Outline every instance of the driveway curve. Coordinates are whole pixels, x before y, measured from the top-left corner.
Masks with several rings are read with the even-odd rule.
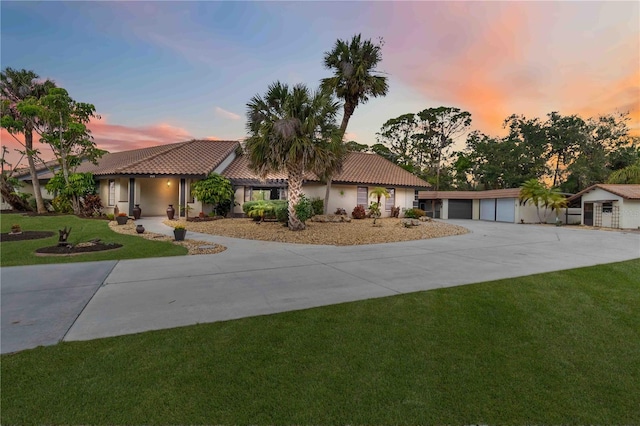
[[[420,291],[640,258],[640,234],[636,232],[610,231],[540,225],[524,225],[474,221],[450,220],[471,230],[470,234],[435,239],[360,246],[320,246],[262,242],[190,233],[192,238],[225,245],[229,248],[220,254],[119,261],[81,313],[64,338],[68,341],[83,340],[288,311]],[[157,219],[146,219],[143,224],[150,231],[168,233],[172,230]]]

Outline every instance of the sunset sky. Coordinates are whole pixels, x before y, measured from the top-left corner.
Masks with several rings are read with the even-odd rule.
[[[378,69],[389,77],[389,95],[358,107],[348,126],[348,138],[370,145],[376,143],[376,133],[387,119],[431,107],[454,106],[472,113],[472,128],[493,135],[503,135],[502,121],[512,113],[541,117],[552,111],[586,117],[615,112],[630,112],[632,132],[640,134],[640,10],[638,2],[319,2],[1,2],[1,67],[29,69],[67,89],[74,99],[94,104],[101,118],[89,126],[99,147],[113,152],[194,138],[240,139],[245,137],[245,105],[255,94],[264,94],[269,84],[277,80],[292,84],[303,83],[314,88],[331,72],[323,68],[323,56],[339,38],[348,39],[358,33],[373,40],[384,39],[383,60]],[[2,130],[2,144],[12,148],[18,145]],[[19,158],[12,153],[10,162]]]

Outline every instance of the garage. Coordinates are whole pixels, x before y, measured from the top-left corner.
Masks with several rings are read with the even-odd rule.
[[[515,207],[516,203],[514,198],[503,198],[497,199],[496,208],[496,221],[501,222],[515,223]]]
[[[496,219],[496,199],[492,198],[493,199],[480,199],[480,220],[495,221]]]
[[[472,200],[464,200],[450,199],[448,202],[448,219],[472,219],[472,208],[473,204]]]

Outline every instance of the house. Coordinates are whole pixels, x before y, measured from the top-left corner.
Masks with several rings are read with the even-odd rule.
[[[626,229],[640,229],[640,184],[597,184],[591,186],[569,198],[569,202],[579,202],[582,207],[581,224],[589,226]]]
[[[98,191],[107,213],[112,213],[117,204],[120,212],[128,212],[131,216],[135,205],[139,203],[143,215],[150,216],[164,215],[170,204],[183,216],[185,212],[178,207],[188,205],[195,212],[210,212],[213,206],[204,205],[190,195],[192,184],[214,172],[227,177],[231,182],[236,194],[234,212],[241,215],[243,202],[251,200],[258,191],[266,199],[287,199],[287,181],[285,173],[270,174],[264,180],[249,169],[247,156],[242,155],[240,143],[236,141],[191,140],[177,143],[114,153],[104,155],[97,165],[86,162],[78,166],[77,172],[91,172],[98,183]],[[341,173],[334,177],[330,197],[329,212],[343,207],[349,214],[358,203],[366,207],[370,204],[369,193],[373,187],[381,186],[387,188],[392,196],[385,200],[383,215],[389,216],[391,207],[411,208],[417,205],[417,193],[419,189],[429,189],[429,184],[389,161],[375,154],[353,152],[348,154]],[[307,172],[303,185],[303,191],[309,198],[320,197],[324,199],[326,187],[317,176]],[[51,177],[51,172],[42,175],[43,180]]]
[[[446,219],[467,219],[514,223],[537,223],[546,218],[547,223],[554,223],[557,214],[546,211],[541,206],[540,219],[536,207],[530,203],[522,204],[519,200],[520,188],[504,189],[477,191],[419,191],[418,195],[419,205],[431,217]],[[578,209],[568,208],[561,211],[558,217],[564,223],[578,223]]]

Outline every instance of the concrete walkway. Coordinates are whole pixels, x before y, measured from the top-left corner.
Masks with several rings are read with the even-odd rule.
[[[64,340],[84,340],[294,310],[418,291],[640,258],[640,233],[603,231],[561,227],[453,220],[449,222],[467,227],[473,232],[461,236],[397,243],[344,247],[288,244],[243,240],[189,232],[187,237],[228,246],[226,250],[220,254],[118,261],[66,334]],[[148,231],[170,234],[172,229],[162,224],[160,218],[140,220]],[[14,268],[2,268],[2,352],[5,353],[5,272]],[[10,273],[11,288],[19,288],[22,274],[34,267],[24,267],[20,273]],[[79,283],[86,280],[80,271],[76,277]],[[77,263],[79,270],[91,264]],[[43,270],[33,269],[33,273],[42,274]]]

